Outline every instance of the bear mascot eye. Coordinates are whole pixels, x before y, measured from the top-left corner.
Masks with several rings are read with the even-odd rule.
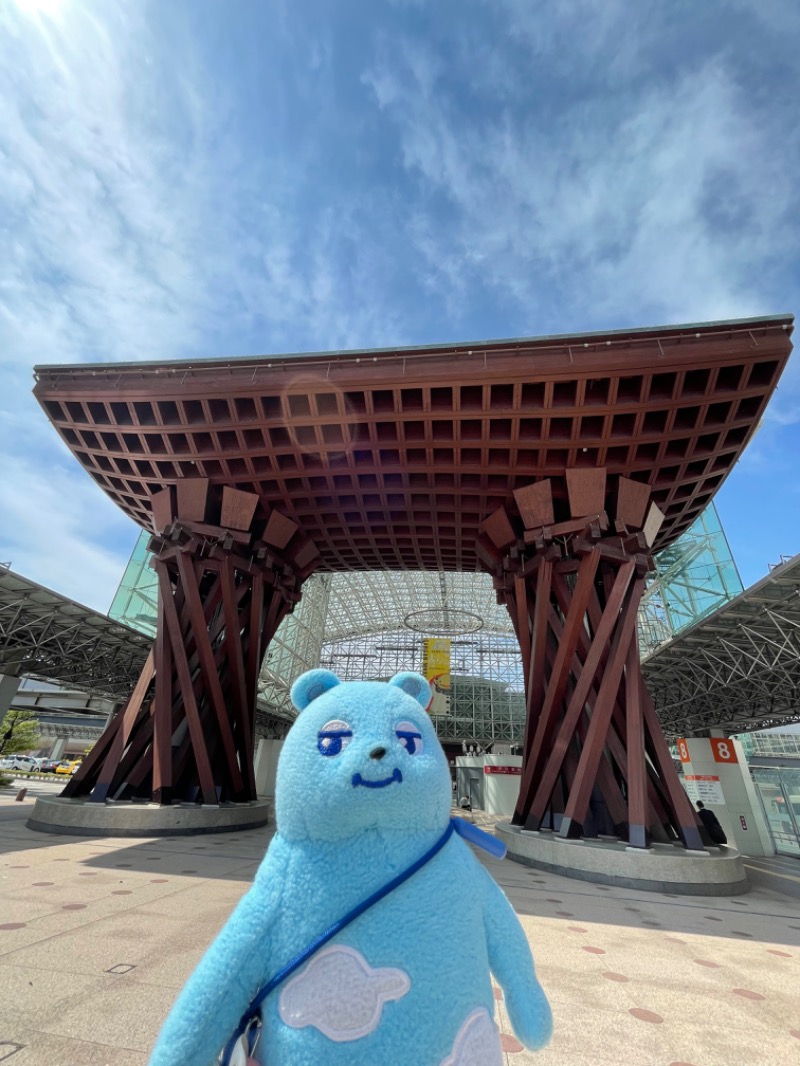
[[[396,735],[401,744],[409,755],[417,755],[422,753],[423,749],[423,743],[421,735],[418,728],[411,722],[407,721],[401,721],[396,728]]]
[[[337,756],[351,743],[353,735],[352,730],[349,724],[341,720],[330,720],[319,731],[317,741],[318,751],[325,756]]]

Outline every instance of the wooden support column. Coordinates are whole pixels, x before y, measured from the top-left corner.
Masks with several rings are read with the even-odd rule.
[[[666,789],[672,813],[676,821],[678,834],[687,848],[698,850],[711,842],[678,778],[665,738],[653,706],[652,700],[640,675],[640,696],[645,726],[652,748],[654,764]]]
[[[647,784],[644,727],[641,706],[641,690],[642,684],[637,634],[635,628],[630,645],[625,670],[627,769],[629,838],[630,846],[646,848],[650,841],[646,812]]]
[[[258,573],[253,576],[249,616],[247,655],[246,664],[246,677],[248,706],[254,706],[257,692],[257,681],[262,659],[261,648],[261,632],[263,623],[264,581],[262,574]]]
[[[643,481],[607,477],[605,469],[568,469],[564,476],[515,490],[512,499],[482,523],[485,550],[479,557],[492,574],[500,602],[507,603],[520,643],[526,689],[526,723],[520,793],[512,821],[529,829],[548,829],[570,838],[600,833],[605,819],[591,799],[602,797],[617,833],[635,847],[647,848],[654,829],[693,848],[702,846],[702,833],[676,773],[651,703],[642,684],[637,635],[637,614],[647,575],[653,566],[649,553],[657,507],[650,501],[650,487]]]
[[[548,623],[553,567],[552,559],[542,557],[536,577],[536,587],[533,604],[532,633],[532,647],[528,672],[525,676],[526,706],[526,740],[525,754],[528,758],[541,712],[545,689],[543,684],[548,640]]]
[[[156,535],[151,542],[159,592],[157,636],[147,664],[123,713],[117,716],[68,786],[71,796],[90,795],[93,800],[145,798],[164,804],[188,800],[213,805],[223,802],[247,802],[257,797],[253,761],[258,678],[264,651],[285,614],[299,599],[303,579],[317,566],[318,549],[299,532],[299,527],[274,510],[264,513],[256,496],[227,488],[223,491],[221,511],[206,479],[185,479],[167,499]]]
[[[230,675],[233,715],[244,746],[244,759],[242,770],[246,778],[247,790],[250,795],[255,795],[255,781],[253,760],[254,752],[254,723],[251,718],[247,695],[247,685],[245,673],[239,616],[236,603],[235,572],[231,561],[227,558],[223,563],[220,574],[225,628],[225,644]]]
[[[181,693],[184,710],[192,745],[199,781],[204,803],[213,805],[217,803],[216,789],[206,742],[201,723],[198,703],[195,697],[186,649],[182,637],[180,621],[175,604],[170,581],[164,564],[159,562],[156,566],[159,582],[159,596],[163,606],[167,630],[172,649],[172,655]]]
[[[141,712],[146,696],[154,675],[155,656],[152,648],[145,665],[123,714],[121,725],[116,732],[113,743],[105,760],[97,783],[91,793],[90,800],[94,802],[104,802],[108,795],[109,789],[136,721]]]
[[[83,761],[77,772],[73,775],[61,793],[63,797],[68,798],[87,793],[96,779],[97,775],[114,743],[117,732],[121,729],[124,716],[124,707],[111,720],[100,738]]]
[[[187,561],[185,555],[179,555],[177,561],[179,574],[183,585],[191,629],[197,650],[204,681],[216,719],[217,733],[221,741],[225,756],[225,767],[231,783],[233,799],[240,800],[246,799],[242,785],[242,779],[229,718],[216,663],[210,641],[195,570]]]
[[[159,597],[157,621],[156,656],[159,663],[159,669],[156,681],[153,731],[153,768],[152,797],[154,801],[167,806],[172,802],[172,735],[173,701],[172,697],[173,663],[163,603]]]
[[[539,827],[560,769],[562,760],[575,731],[598,673],[598,666],[607,642],[619,620],[619,614],[633,574],[633,562],[621,567],[576,684],[570,698],[556,738],[551,749],[546,769],[542,773],[525,828],[534,829]]]
[[[564,629],[542,704],[542,708],[526,764],[523,770],[520,798],[515,813],[515,819],[524,823],[529,815],[532,798],[531,787],[549,750],[551,733],[567,687],[570,664],[579,640],[580,629],[584,622],[584,618],[599,562],[599,554],[590,551],[582,559],[575,590],[571,600],[570,609],[564,624]]]
[[[598,765],[603,751],[616,697],[636,622],[638,606],[644,586],[644,579],[638,579],[626,596],[621,615],[613,641],[608,663],[601,682],[590,725],[582,751],[575,783],[568,799],[559,833],[564,837],[576,837],[581,835],[590,796],[596,778]]]

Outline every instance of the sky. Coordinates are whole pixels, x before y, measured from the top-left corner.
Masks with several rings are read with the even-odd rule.
[[[797,312],[800,275],[800,6],[793,0],[567,0],[442,0],[435,4],[398,0],[174,0],[169,1],[0,0],[0,563],[79,601],[107,611],[138,532],[73,460],[31,395],[34,364],[230,356],[517,337]],[[758,433],[716,499],[745,586],[759,580],[779,558],[800,552],[800,362],[792,358]]]

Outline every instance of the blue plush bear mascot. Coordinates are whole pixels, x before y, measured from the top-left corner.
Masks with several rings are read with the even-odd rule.
[[[402,672],[389,682],[342,682],[328,670],[311,670],[294,683],[291,699],[301,713],[287,736],[279,762],[276,789],[276,833],[252,885],[182,991],[158,1038],[150,1066],[211,1066],[260,988],[280,975],[261,1005],[263,1028],[253,1056],[257,1063],[281,1066],[502,1066],[503,1056],[493,1013],[492,972],[505,993],[505,1003],[516,1035],[530,1049],[542,1048],[552,1034],[551,1010],[536,977],[527,939],[505,896],[452,827],[450,772],[426,711],[430,689],[422,675]],[[242,1064],[248,1056],[237,1047]]]

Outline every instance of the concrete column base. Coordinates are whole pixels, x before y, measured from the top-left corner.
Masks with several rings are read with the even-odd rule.
[[[549,833],[523,831],[509,823],[498,823],[495,834],[508,846],[508,857],[519,863],[576,879],[643,891],[651,891],[681,895],[729,896],[746,893],[750,889],[741,855],[733,849],[725,848],[689,853],[684,848],[670,844],[655,844],[649,849],[629,848],[624,841],[617,843],[587,840],[568,841]]]
[[[230,832],[261,827],[268,824],[273,804],[260,800],[245,804],[228,804],[217,807],[175,804],[170,806],[133,802],[94,803],[81,799],[66,799],[62,797],[41,797],[36,800],[32,814],[27,823],[29,829],[53,834],[111,837],[149,837],[191,835]]]

